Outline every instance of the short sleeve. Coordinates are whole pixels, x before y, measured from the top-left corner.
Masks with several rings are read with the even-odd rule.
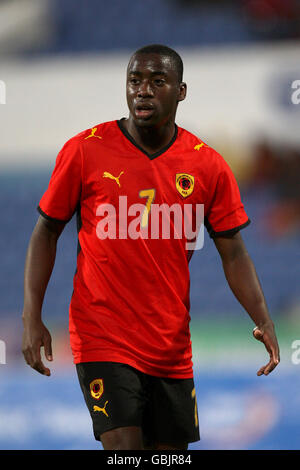
[[[58,154],[53,172],[50,179],[49,185],[46,191],[43,195],[39,203],[38,210],[45,218],[53,219],[57,221],[68,222],[72,217],[80,200],[81,189],[82,161],[81,149],[77,139],[73,138],[66,143]]]
[[[210,189],[211,191],[207,212],[205,214],[205,225],[211,238],[224,235],[232,234],[249,225],[250,221],[243,206],[238,185],[232,171],[229,166],[221,156],[219,157],[216,174],[214,181]]]

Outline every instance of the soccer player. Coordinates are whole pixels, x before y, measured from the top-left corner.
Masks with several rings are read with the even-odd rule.
[[[205,225],[221,257],[226,278],[234,294],[256,325],[255,337],[263,342],[270,356],[269,362],[258,371],[258,375],[268,375],[279,363],[279,350],[273,325],[255,269],[239,232],[250,223],[241,200],[237,183],[228,165],[220,155],[194,135],[175,124],[177,104],[185,99],[187,87],[183,80],[183,64],[179,55],[167,46],[151,45],[137,50],[130,59],[127,70],[127,100],[130,117],[96,125],[70,139],[58,155],[48,188],[41,199],[38,208],[40,215],[29,243],[24,275],[23,352],[26,362],[39,373],[49,376],[51,371],[43,363],[40,352],[43,346],[47,361],[52,361],[51,336],[41,318],[43,299],[55,261],[57,241],[66,224],[76,211],[78,226],[78,252],[73,294],[70,302],[69,319],[71,345],[80,385],[92,419],[95,439],[102,442],[104,449],[187,449],[189,443],[200,439],[194,382],[189,321],[189,260],[193,251],[187,243],[192,238],[180,230],[180,222],[184,221],[186,207],[193,207],[192,222],[197,216],[197,205],[204,205]],[[170,233],[164,236],[161,218],[155,227],[156,208],[165,222],[169,221]]]

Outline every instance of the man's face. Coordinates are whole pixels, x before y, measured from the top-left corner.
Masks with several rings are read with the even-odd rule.
[[[144,127],[160,126],[175,118],[177,106],[178,102],[184,100],[186,93],[186,85],[179,82],[178,76],[174,62],[171,58],[152,53],[134,55],[130,60],[127,71],[127,101],[131,117],[137,126]]]

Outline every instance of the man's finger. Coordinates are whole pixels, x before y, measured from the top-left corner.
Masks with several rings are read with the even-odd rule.
[[[264,375],[268,375],[269,373],[273,371],[278,364],[272,360],[270,360],[268,364],[260,368],[258,372],[257,373],[258,376]]]
[[[32,368],[37,371],[43,375],[51,376],[50,375],[50,370],[43,365],[42,361],[37,361],[33,364]]]
[[[37,345],[35,345],[31,348],[32,354],[33,363],[36,364],[41,363],[41,355],[40,351],[41,345],[40,343]]]
[[[271,360],[268,362],[269,363],[261,367],[257,373],[258,376],[265,375],[265,371],[267,370],[270,365],[272,361]]]
[[[26,362],[30,367],[33,362],[31,352],[30,350],[24,350],[23,353],[24,358]]]
[[[277,365],[280,361],[280,357],[279,348],[274,349],[273,347],[272,350],[272,358],[273,362]]]
[[[32,367],[40,373],[44,375],[50,375],[50,370],[44,366],[43,362],[42,362],[40,350],[40,344],[39,346],[35,346],[32,351],[33,364]]]
[[[272,360],[271,360],[267,367],[266,368],[264,372],[265,375],[267,375],[275,369],[278,364],[278,362],[276,362]]]
[[[45,356],[49,362],[53,360],[51,338],[50,334],[49,336],[47,335],[44,339],[44,348]]]
[[[259,376],[263,375],[264,371],[266,367],[266,365],[262,367],[261,367],[257,373],[257,376]]]

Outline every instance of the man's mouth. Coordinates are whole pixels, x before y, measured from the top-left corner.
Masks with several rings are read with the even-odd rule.
[[[140,103],[136,105],[135,110],[136,117],[145,119],[150,117],[153,115],[154,111],[154,107],[152,104],[148,103]]]

